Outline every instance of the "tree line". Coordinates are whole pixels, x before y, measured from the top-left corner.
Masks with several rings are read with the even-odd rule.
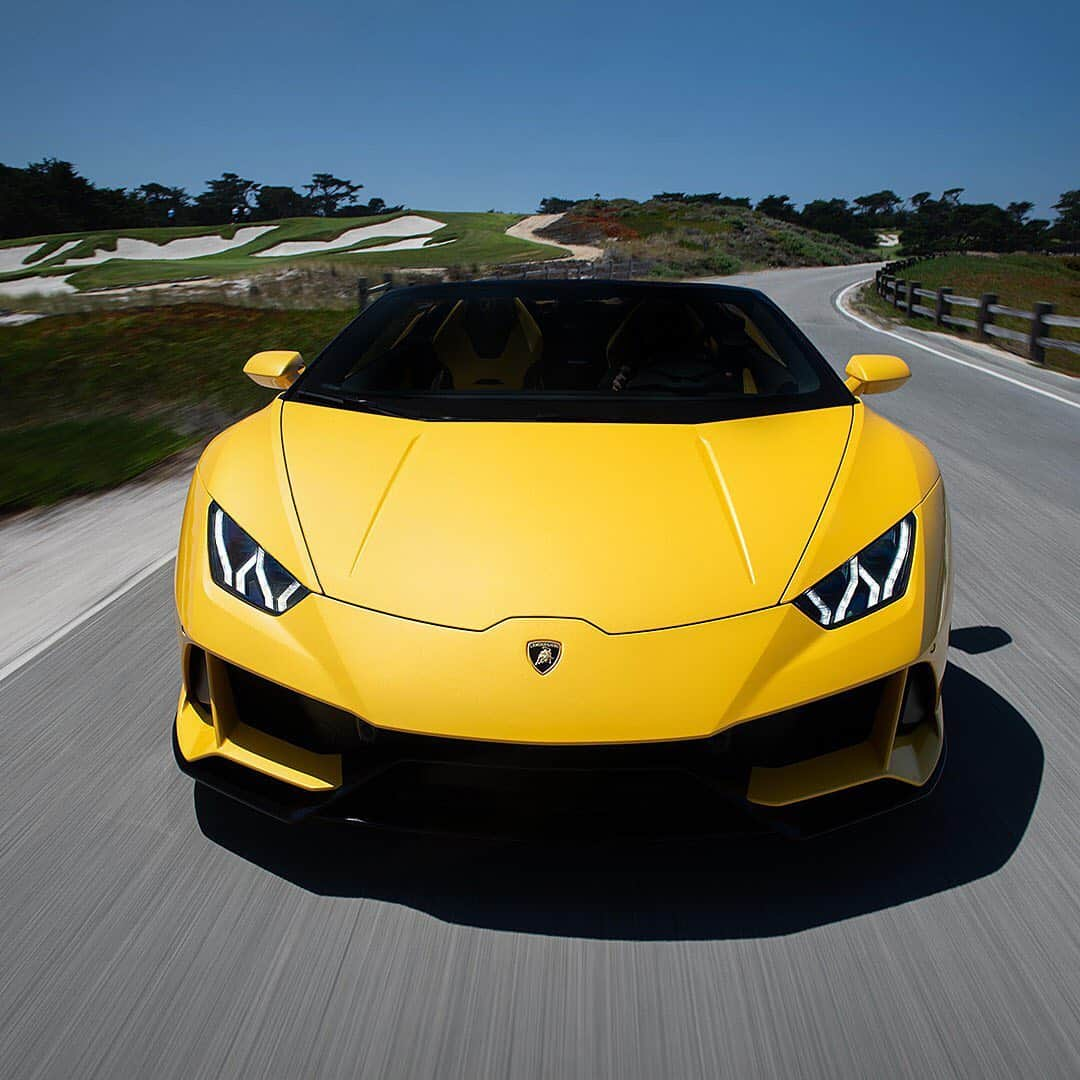
[[[950,188],[936,198],[929,192],[919,192],[906,199],[888,189],[862,196],[851,201],[841,198],[812,200],[799,208],[788,195],[770,194],[754,204],[749,197],[732,197],[718,192],[694,194],[664,191],[651,196],[654,201],[676,205],[741,207],[755,210],[772,218],[841,237],[861,247],[876,247],[880,232],[901,232],[904,250],[912,254],[951,250],[1004,251],[1034,251],[1073,250],[1080,245],[1080,189],[1065,191],[1054,205],[1055,220],[1032,218],[1033,202],[1010,202],[1005,208],[993,203],[963,203],[963,188]],[[550,197],[541,200],[540,213],[555,213],[570,210],[581,201]]]
[[[315,173],[300,192],[289,186],[264,185],[229,171],[206,182],[205,190],[193,196],[183,188],[150,181],[132,189],[100,187],[80,174],[71,162],[49,158],[19,168],[0,164],[0,239],[43,234],[180,225],[219,225],[308,215],[332,217],[366,216],[402,210],[376,197],[360,203],[356,197],[364,185],[326,173]]]

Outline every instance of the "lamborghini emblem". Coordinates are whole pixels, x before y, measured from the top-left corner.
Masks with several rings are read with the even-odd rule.
[[[562,646],[560,642],[548,640],[535,640],[527,643],[527,654],[530,662],[539,675],[546,675],[553,670],[561,658]]]

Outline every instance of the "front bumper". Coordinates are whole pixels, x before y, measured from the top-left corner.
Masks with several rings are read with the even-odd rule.
[[[888,608],[837,630],[822,630],[789,604],[698,625],[612,635],[579,618],[511,618],[479,633],[422,623],[357,607],[314,593],[280,617],[268,617],[212,583],[205,547],[208,496],[196,476],[187,506],[176,582],[185,674],[174,732],[177,760],[185,771],[211,786],[286,820],[331,816],[393,824],[361,796],[372,789],[413,784],[402,768],[443,781],[500,777],[524,791],[537,773],[560,777],[691,777],[715,799],[778,818],[800,804],[869,786],[900,803],[927,791],[940,767],[944,741],[939,691],[945,663],[950,597],[947,567],[947,526],[940,483],[917,509],[917,542],[907,594]],[[539,677],[526,658],[526,641],[560,640],[563,656],[552,674]],[[918,722],[901,715],[918,696]],[[563,801],[555,788],[529,798]],[[461,799],[448,794],[441,809],[455,809]],[[330,736],[309,738],[306,722]]]

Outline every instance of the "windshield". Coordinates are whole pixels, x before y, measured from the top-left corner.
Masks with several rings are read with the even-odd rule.
[[[401,289],[386,296],[350,324],[291,389],[289,398],[426,419],[515,419],[692,422],[851,403],[850,395],[813,347],[772,303],[756,292],[731,287],[582,282],[490,282]]]

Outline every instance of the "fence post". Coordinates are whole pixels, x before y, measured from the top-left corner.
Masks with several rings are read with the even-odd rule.
[[[907,281],[907,288],[906,296],[907,304],[907,316],[910,319],[915,317],[914,307],[917,300],[915,293],[916,289],[921,288],[921,283],[914,281]]]
[[[998,294],[985,293],[980,296],[976,317],[976,336],[980,341],[990,341],[990,336],[985,329],[987,325],[993,324],[994,318],[989,308],[998,302]]]
[[[944,325],[943,320],[944,315],[951,313],[951,308],[947,312],[948,302],[947,295],[953,292],[952,287],[942,287],[937,290],[935,305],[935,323],[938,327]]]
[[[1045,364],[1045,350],[1038,342],[1038,338],[1048,336],[1048,331],[1043,317],[1054,312],[1054,305],[1046,302],[1035,302],[1029,339],[1029,358],[1037,364]]]
[[[900,299],[901,287],[906,284],[904,280],[898,277],[894,279],[893,286],[893,304],[894,308],[900,308]]]
[[[388,288],[393,288],[393,280],[394,280],[392,272],[385,272],[383,275],[383,281]]]
[[[356,289],[357,287],[357,300],[358,310],[362,311],[366,306],[368,300],[369,284],[369,278],[361,276],[357,278]]]

